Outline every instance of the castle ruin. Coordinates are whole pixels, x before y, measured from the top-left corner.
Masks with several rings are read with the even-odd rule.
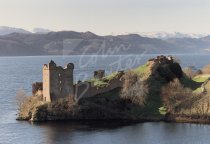
[[[33,87],[34,93],[38,90],[42,90],[43,97],[43,101],[50,102],[60,99],[71,97],[75,98],[73,99],[75,100],[79,100],[80,98],[96,96],[96,95],[110,91],[116,88],[122,87],[122,83],[121,78],[124,73],[121,71],[117,73],[116,77],[108,81],[107,86],[102,87],[98,87],[94,85],[94,83],[87,81],[78,81],[78,83],[74,84],[73,77],[74,64],[73,63],[69,63],[65,68],[56,65],[54,61],[50,61],[50,63],[48,64],[44,64],[43,69],[43,81],[42,88],[40,88],[39,83],[35,83]],[[97,79],[103,79],[105,76],[105,70],[99,70],[94,72],[94,78]]]
[[[44,64],[43,69],[43,100],[49,102],[50,102],[56,99],[69,97],[74,95],[73,75],[74,65],[73,63],[70,63],[64,68],[60,66],[57,66],[54,61],[50,61],[50,63],[48,64]]]
[[[33,93],[36,93],[37,90],[42,91],[43,97],[43,101],[51,102],[56,100],[65,98],[72,97],[76,100],[82,98],[95,96],[112,90],[116,88],[118,88],[122,87],[123,83],[121,78],[124,74],[124,72],[122,71],[118,71],[116,76],[109,80],[107,78],[107,85],[102,87],[98,87],[93,83],[95,82],[87,81],[78,81],[78,83],[74,84],[73,77],[74,64],[73,63],[69,63],[65,68],[56,65],[54,61],[50,61],[50,63],[48,64],[44,64],[43,69],[43,80],[42,87],[40,87],[40,83],[36,83],[33,87]],[[173,65],[173,69],[174,67],[176,72],[181,78],[182,74],[181,68],[177,66],[174,62],[174,58],[171,56],[166,57],[162,55],[156,58],[148,60],[147,65],[150,66],[153,75],[154,75],[158,74],[155,72],[160,71],[161,73],[160,65],[163,65],[168,64]],[[94,71],[94,76],[93,74],[94,79],[104,80],[105,76],[105,70],[96,70],[98,71]]]

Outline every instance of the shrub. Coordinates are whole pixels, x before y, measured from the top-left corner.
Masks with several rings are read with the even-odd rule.
[[[196,103],[193,108],[193,109],[196,113],[197,114],[201,115],[202,116],[209,115],[210,109],[210,96],[208,95],[203,95]]]
[[[128,71],[127,71],[123,77],[124,81],[123,86],[125,88],[133,86],[138,80],[139,79],[139,75],[130,70]]]
[[[191,69],[193,68],[187,67],[189,68],[185,68],[183,71],[187,77],[191,79],[196,76],[196,73]]]
[[[209,94],[205,95],[207,94],[193,94],[192,97],[191,97],[187,99],[179,106],[179,111],[176,113],[181,114],[194,116],[198,116],[203,119],[210,114],[210,96]]]
[[[32,93],[35,94],[37,94],[35,93],[39,90],[43,90],[43,83],[41,82],[35,82],[37,83],[33,83],[32,86]]]
[[[206,66],[202,69],[202,73],[205,74],[210,74],[210,64]]]
[[[58,111],[60,112],[71,111],[73,106],[74,106],[78,103],[74,100],[74,98],[75,97],[71,96],[70,97],[62,99],[59,99],[50,103],[48,103],[48,111]]]
[[[27,96],[25,92],[22,90],[18,91],[17,94],[16,98],[18,109],[18,118],[16,119],[23,120],[27,120],[31,119],[32,115],[32,114],[36,109],[39,106],[43,104],[42,97],[43,96],[30,96],[32,97]]]
[[[180,78],[184,75],[183,74],[181,67],[178,63],[168,63],[170,64],[166,63],[164,63],[160,65],[159,66],[157,69],[157,71],[161,77],[166,78],[164,79],[168,81],[168,82],[173,80],[175,78]]]
[[[174,73],[177,78],[181,78],[183,75],[182,69],[179,63],[175,62],[171,64],[170,63],[170,68],[173,73]]]
[[[192,96],[193,96],[192,90],[188,88],[184,88],[180,82],[179,79],[173,79],[175,80],[171,82],[164,87],[162,89],[161,93],[162,99],[165,105],[168,109],[169,111],[173,113],[177,112],[178,107],[180,110],[180,107],[179,106],[189,98]]]
[[[18,108],[18,111],[20,111],[23,105],[27,100],[27,98],[26,94],[24,90],[19,90],[16,95],[16,100]]]
[[[134,103],[141,105],[144,105],[146,100],[146,98],[148,91],[148,87],[146,83],[142,81],[141,80],[141,79],[138,74],[135,73],[131,71],[127,71],[129,72],[126,72],[124,76],[124,80],[123,87],[121,93],[121,98],[128,100],[129,100]]]

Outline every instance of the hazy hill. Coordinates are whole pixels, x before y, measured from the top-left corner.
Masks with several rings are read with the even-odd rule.
[[[210,37],[206,37],[198,39],[192,38],[175,38],[164,40],[153,38],[142,37],[142,36],[136,34],[132,34],[115,36],[99,36],[93,33],[89,32],[60,31],[62,32],[37,33],[13,33],[6,35],[0,36],[0,56],[10,56],[33,55],[58,55],[83,54],[130,54],[151,53],[204,53],[208,52],[207,48],[210,48]]]
[[[53,31],[50,31],[52,30],[41,28],[34,28],[33,31],[34,33],[38,33],[45,34]]]
[[[30,33],[30,32],[20,28],[15,28],[3,26],[0,26],[0,35],[7,35],[13,33]]]

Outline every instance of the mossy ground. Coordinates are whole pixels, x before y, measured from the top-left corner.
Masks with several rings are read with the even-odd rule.
[[[89,80],[86,81],[91,82],[94,84],[94,86],[99,87],[104,87],[108,85],[110,80],[111,80],[117,77],[118,73],[119,72],[114,72],[100,79],[93,78]]]
[[[110,80],[114,79],[115,78],[116,78],[119,73],[118,72],[114,72],[110,74],[101,79],[98,79],[92,78],[89,80],[86,81],[91,82],[94,84],[94,86],[99,87],[104,87],[108,85]],[[141,66],[140,66],[135,69],[133,69],[134,72],[142,76],[144,75],[145,76],[149,73],[149,69],[147,65],[146,64]]]

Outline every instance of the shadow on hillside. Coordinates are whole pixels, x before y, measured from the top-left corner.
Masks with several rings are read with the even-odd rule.
[[[193,90],[195,90],[200,87],[202,87],[200,86],[204,83],[202,82],[197,82],[190,79],[184,76],[184,77],[180,79],[181,83],[184,87],[189,88]]]

